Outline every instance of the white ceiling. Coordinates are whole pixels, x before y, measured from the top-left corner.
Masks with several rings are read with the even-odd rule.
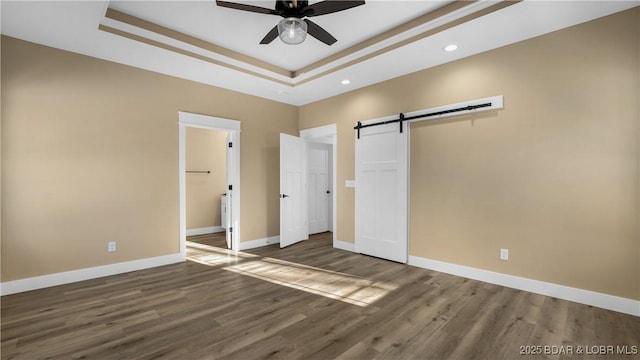
[[[362,6],[340,12],[311,18],[313,21],[334,35],[338,40],[335,44],[328,46],[311,37],[301,44],[296,46],[287,45],[278,40],[266,45],[259,44],[260,40],[277,24],[282,17],[241,11],[216,6],[213,1],[143,1],[112,1],[109,7],[123,12],[196,37],[284,68],[290,70],[296,70],[347,48],[441,6],[449,1],[370,1]],[[230,1],[273,9],[275,0],[253,1],[235,1]],[[309,1],[310,5],[320,1]]]
[[[328,57],[445,5],[451,1],[369,1],[364,5],[337,13],[311,18],[339,40],[334,45],[328,46],[309,36],[302,45],[287,46],[278,39],[268,45],[260,45],[259,41],[280,20],[277,16],[253,13],[218,7],[214,1],[55,1],[33,2],[2,0],[0,9],[2,34],[53,47],[291,104],[301,105],[437,65],[540,35],[640,5],[640,1],[523,1],[388,51],[380,51],[375,57],[370,54],[451,20],[493,5],[493,1],[470,2],[467,7],[359,50],[352,54],[295,77],[274,73],[266,69],[105,17],[106,9],[110,8],[288,70],[295,71]],[[196,56],[169,50],[98,29],[101,24],[183,50]],[[232,1],[273,9],[274,1]],[[458,45],[458,51],[448,53],[441,49],[452,42]],[[351,85],[341,85],[341,79],[351,79]],[[363,56],[365,60],[348,62]]]

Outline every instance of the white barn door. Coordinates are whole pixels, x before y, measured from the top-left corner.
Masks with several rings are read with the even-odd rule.
[[[355,216],[355,247],[357,252],[402,263],[407,263],[408,239],[408,190],[407,167],[408,156],[407,141],[407,128],[400,134],[398,122],[389,124],[374,126],[360,129],[360,138],[355,140],[356,161]]]
[[[282,248],[293,244],[308,238],[307,206],[306,198],[307,194],[306,183],[306,146],[305,141],[297,137],[280,133],[280,247]]]

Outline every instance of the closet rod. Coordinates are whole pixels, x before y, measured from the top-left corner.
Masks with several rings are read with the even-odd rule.
[[[204,173],[208,174],[212,172],[208,170],[199,171],[191,170],[187,170],[186,173]]]
[[[357,138],[360,139],[360,129],[375,126],[382,125],[399,122],[400,126],[400,132],[403,133],[403,122],[405,121],[422,118],[442,115],[452,113],[464,111],[469,111],[474,110],[480,108],[489,107],[493,106],[491,102],[487,102],[489,103],[485,103],[474,105],[470,105],[462,107],[423,114],[407,117],[402,113],[400,113],[398,119],[389,120],[363,125],[359,120],[354,128],[357,132]]]

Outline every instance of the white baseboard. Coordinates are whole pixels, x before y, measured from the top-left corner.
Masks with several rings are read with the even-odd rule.
[[[409,265],[423,268],[485,282],[557,298],[606,309],[636,316],[640,316],[640,301],[615,296],[581,289],[535,280],[464,266],[430,259],[413,256],[409,256]]]
[[[186,236],[191,236],[207,234],[216,233],[226,231],[220,226],[216,226],[214,227],[207,227],[203,228],[187,229],[186,232]]]
[[[183,254],[174,254],[161,256],[101,266],[82,269],[58,273],[0,283],[0,295],[7,295],[70,283],[97,278],[123,273],[176,263],[186,260]]]
[[[256,248],[265,246],[275,244],[280,242],[280,236],[273,236],[271,237],[265,238],[248,241],[242,242],[239,243],[239,249],[237,250],[241,251]]]
[[[334,239],[333,243],[333,247],[338,249],[347,250],[345,251],[355,252],[355,244],[351,242],[347,242],[335,239]]]

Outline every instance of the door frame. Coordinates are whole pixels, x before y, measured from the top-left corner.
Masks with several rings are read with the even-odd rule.
[[[331,185],[332,192],[331,193],[331,218],[332,244],[334,248],[338,248],[337,243],[337,236],[336,232],[337,224],[337,203],[336,205],[337,197],[337,186],[336,188],[337,180],[337,127],[336,123],[312,128],[299,131],[300,138],[304,139],[305,141],[312,142],[318,139],[330,139],[330,142],[323,142],[332,146]]]
[[[234,150],[231,157],[231,163],[227,163],[227,172],[232,180],[233,190],[231,209],[231,220],[229,227],[233,227],[232,246],[232,251],[237,252],[239,247],[240,237],[240,130],[241,121],[180,111],[178,113],[179,118],[178,122],[179,128],[179,164],[178,168],[179,174],[179,244],[180,254],[183,259],[186,259],[186,149],[186,128],[189,127],[212,130],[224,131],[230,134]]]

